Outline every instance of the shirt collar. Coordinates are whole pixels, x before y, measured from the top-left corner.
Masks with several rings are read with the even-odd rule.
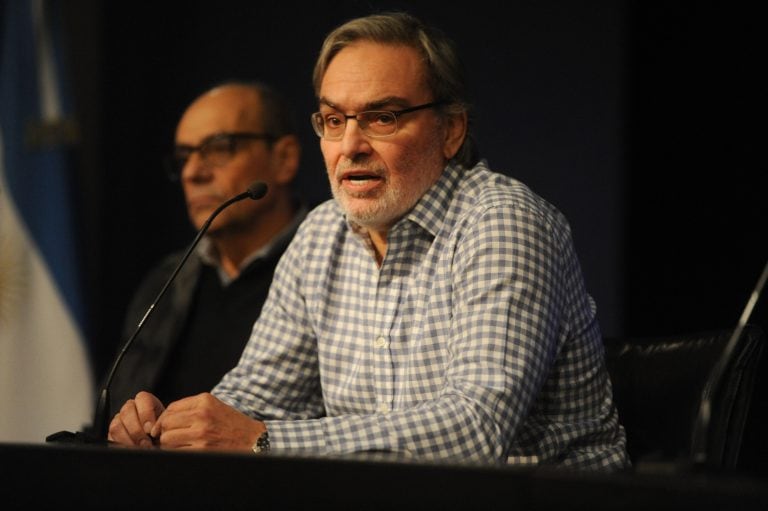
[[[265,245],[253,252],[242,261],[238,268],[238,274],[242,274],[245,269],[255,262],[272,256],[274,251],[280,249],[284,246],[286,239],[292,236],[299,225],[306,215],[308,210],[307,206],[302,203],[290,223],[285,227]],[[220,264],[220,255],[212,239],[206,234],[200,241],[196,251],[203,263],[216,269],[221,282],[225,286],[236,280],[225,273]]]
[[[454,195],[460,181],[465,172],[465,168],[457,164],[449,163],[438,179],[417,202],[415,206],[399,221],[395,225],[405,221],[413,222],[434,236],[442,229],[445,219],[445,214]]]

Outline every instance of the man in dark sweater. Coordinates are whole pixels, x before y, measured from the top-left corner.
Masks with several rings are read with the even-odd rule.
[[[236,365],[267,294],[275,266],[307,211],[294,197],[291,184],[298,170],[301,152],[289,106],[283,97],[265,84],[229,82],[209,90],[193,101],[182,116],[176,130],[172,167],[183,188],[190,221],[199,230],[214,210],[226,200],[244,191],[255,181],[262,181],[268,185],[268,194],[259,201],[241,201],[221,211],[160,302],[125,356],[112,381],[110,407],[113,413],[140,390],[150,390],[167,402],[211,389],[229,369]],[[123,333],[123,340],[131,336],[146,311],[183,256],[184,250],[168,256],[146,276],[129,306]]]

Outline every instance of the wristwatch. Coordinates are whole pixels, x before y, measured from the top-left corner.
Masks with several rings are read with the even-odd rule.
[[[266,429],[258,438],[252,447],[253,452],[258,454],[262,454],[270,452],[270,444],[268,432]]]

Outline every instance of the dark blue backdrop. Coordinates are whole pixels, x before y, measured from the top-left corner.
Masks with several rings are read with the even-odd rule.
[[[555,204],[569,217],[589,288],[598,303],[599,317],[606,335],[669,333],[734,325],[768,254],[764,223],[766,179],[757,128],[762,132],[755,67],[761,58],[756,15],[737,2],[634,2],[630,0],[486,2],[383,2],[346,0],[311,4],[295,1],[193,1],[182,3],[81,0],[66,3],[83,130],[81,213],[87,245],[86,261],[96,366],[101,370],[116,348],[124,307],[143,272],[166,251],[185,245],[192,239],[179,190],[165,180],[160,162],[164,151],[170,146],[176,121],[188,102],[207,86],[227,78],[260,78],[276,84],[294,99],[305,152],[298,189],[313,201],[329,196],[316,138],[306,120],[315,107],[311,84],[311,69],[324,34],[343,20],[377,10],[405,7],[453,35],[464,58],[476,103],[476,135],[492,167],[518,178]],[[765,314],[759,307],[756,317],[763,321]]]

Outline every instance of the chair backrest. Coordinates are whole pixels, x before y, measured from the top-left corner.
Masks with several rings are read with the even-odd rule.
[[[718,330],[663,337],[627,338],[605,338],[606,360],[612,383],[615,403],[627,434],[627,446],[630,457],[635,465],[647,462],[692,462],[691,453],[694,421],[698,413],[703,390],[732,333],[732,329]],[[759,326],[747,325],[741,335],[718,386],[712,395],[712,412],[707,437],[707,468],[734,468],[737,463],[759,361],[765,340],[765,334]]]

